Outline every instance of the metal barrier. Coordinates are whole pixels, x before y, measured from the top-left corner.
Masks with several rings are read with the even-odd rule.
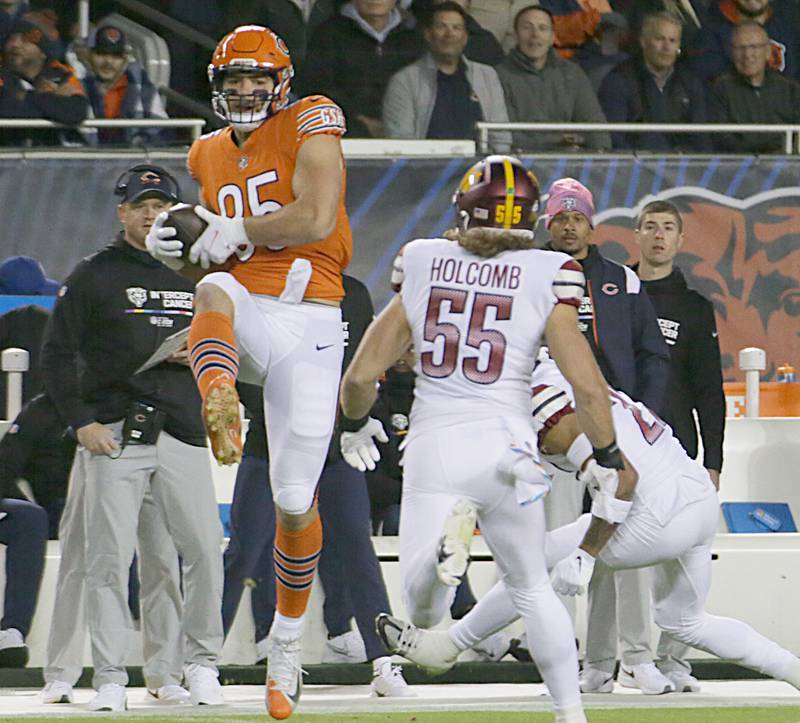
[[[173,118],[169,119],[97,119],[87,120],[76,126],[69,126],[42,119],[0,119],[0,128],[26,128],[30,129],[53,128],[70,128],[74,129],[89,128],[186,128],[190,129],[192,140],[199,137],[206,120],[201,118]]]
[[[800,154],[800,124],[787,125],[743,124],[709,124],[631,123],[568,123],[478,122],[476,126],[478,133],[478,149],[480,153],[487,153],[489,148],[488,140],[490,131],[530,131],[591,132],[674,133],[710,133],[714,134],[727,133],[739,133],[784,134],[784,150],[787,155]]]

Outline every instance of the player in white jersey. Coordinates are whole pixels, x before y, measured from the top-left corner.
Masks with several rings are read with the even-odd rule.
[[[516,611],[523,617],[535,659],[554,701],[557,721],[585,721],[578,686],[578,667],[571,622],[550,583],[545,557],[545,526],[542,499],[550,483],[537,459],[536,436],[530,423],[530,384],[536,356],[545,335],[556,362],[575,388],[577,415],[608,475],[619,482],[612,495],[621,509],[629,507],[636,476],[616,447],[606,386],[589,347],[577,328],[577,308],[583,293],[583,276],[577,263],[565,254],[531,249],[539,183],[515,158],[491,155],[468,170],[455,195],[460,225],[445,238],[417,240],[407,244],[395,268],[403,290],[370,326],[343,380],[341,398],[346,434],[341,438],[345,460],[369,467],[378,452],[372,440],[383,432],[367,415],[375,398],[375,381],[413,342],[417,379],[404,460],[404,477],[400,535],[400,560],[404,602],[415,623],[430,628],[444,617],[469,560],[469,546],[477,517],[483,535],[496,560]]]
[[[570,535],[579,544],[554,565],[551,576],[556,591],[570,595],[583,593],[593,576],[619,569],[653,566],[655,622],[665,633],[680,642],[740,664],[800,688],[800,659],[740,621],[708,614],[703,610],[711,582],[711,547],[720,515],[716,490],[706,469],[686,454],[668,426],[642,404],[633,401],[623,393],[611,389],[612,413],[619,444],[627,459],[639,473],[630,512],[597,556],[587,553],[584,532],[590,523],[586,515],[570,526],[548,533],[560,537],[558,552],[547,556],[551,564],[568,545]],[[533,415],[543,457],[561,469],[578,473],[597,498],[605,493],[607,472],[593,460],[591,444],[580,430],[573,405],[573,389],[549,358],[538,365],[533,377]],[[379,626],[391,650],[438,672],[451,666],[460,652],[519,617],[505,582],[500,580],[468,614],[447,631],[424,631],[397,620]]]

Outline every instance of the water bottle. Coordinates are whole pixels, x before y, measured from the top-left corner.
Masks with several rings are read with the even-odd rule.
[[[795,368],[787,363],[785,363],[778,368],[776,374],[776,381],[784,383],[794,383],[796,380]]]

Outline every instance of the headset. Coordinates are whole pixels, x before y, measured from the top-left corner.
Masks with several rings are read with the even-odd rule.
[[[156,173],[167,180],[172,187],[166,190],[177,198],[179,202],[181,198],[181,191],[178,182],[172,174],[162,167],[149,164],[138,164],[122,172],[117,179],[114,186],[114,194],[121,197],[125,196],[129,182],[133,175],[149,171]]]

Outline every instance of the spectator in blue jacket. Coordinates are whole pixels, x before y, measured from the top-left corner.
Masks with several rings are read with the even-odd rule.
[[[682,27],[680,20],[668,13],[657,13],[644,18],[639,41],[640,53],[619,65],[608,74],[600,87],[599,100],[608,122],[655,123],[707,123],[706,90],[700,80],[686,67],[677,62],[680,56]],[[615,148],[634,148],[665,152],[684,150],[707,152],[711,147],[707,134],[647,133],[624,134],[614,133],[611,141]]]
[[[592,193],[575,179],[563,178],[554,182],[550,189],[546,207],[546,223],[551,239],[548,248],[568,254],[581,264],[586,280],[585,294],[578,312],[579,327],[590,345],[608,383],[656,411],[662,408],[669,372],[669,352],[659,328],[654,308],[634,271],[603,257],[591,242],[594,210]],[[649,573],[645,570],[628,570],[599,576],[590,586],[585,664],[580,677],[581,692],[603,693],[612,691],[617,651],[617,596],[620,600],[619,622],[621,650],[620,684],[650,693],[674,691],[674,684],[655,667],[650,633],[652,623],[650,606]],[[571,486],[555,484],[546,504],[549,527],[578,517],[580,500],[565,490]]]
[[[105,25],[97,29],[90,43],[89,69],[82,82],[91,105],[92,115],[96,118],[136,119],[141,118],[152,119],[167,118],[159,93],[140,64],[129,59],[127,39],[123,31],[113,25]],[[135,143],[147,145],[158,143],[164,139],[164,132],[154,128],[129,128],[125,129],[100,129],[95,133],[85,133],[90,142],[126,144]]]

